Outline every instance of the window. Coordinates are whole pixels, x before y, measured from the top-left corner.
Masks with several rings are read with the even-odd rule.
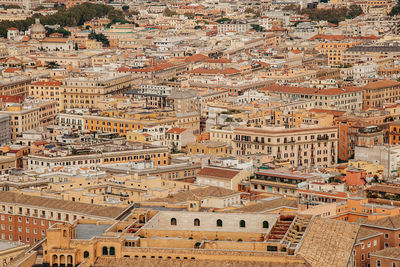
[[[88,251],[84,251],[84,255],[83,253],[84,257],[84,258],[88,258],[89,256],[89,252]]]
[[[240,226],[241,228],[245,228],[246,226],[246,222],[244,220],[240,220]]]
[[[363,253],[361,256],[361,260],[364,261],[365,259],[365,255]]]
[[[177,225],[177,221],[176,218],[171,218],[171,225]]]
[[[115,254],[115,248],[114,247],[110,247],[109,251],[109,255],[112,256],[116,255]]]
[[[200,220],[196,218],[195,220],[194,218],[194,226],[200,226]]]
[[[269,228],[269,224],[268,221],[263,221],[263,228]]]
[[[108,255],[108,248],[104,246],[102,249],[102,254],[104,255]]]
[[[217,227],[222,227],[223,225],[223,223],[221,219],[218,219],[216,222]]]
[[[397,267],[396,263],[394,261],[392,264],[392,267]]]
[[[389,234],[385,234],[384,237],[386,239],[390,238],[389,237]]]
[[[380,260],[377,260],[376,265],[377,267],[381,267],[381,264]]]

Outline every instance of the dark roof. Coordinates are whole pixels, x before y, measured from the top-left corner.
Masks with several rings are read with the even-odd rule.
[[[345,51],[356,52],[400,52],[400,46],[353,46],[349,48]]]

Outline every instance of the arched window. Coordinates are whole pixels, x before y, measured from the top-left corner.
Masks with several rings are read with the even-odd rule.
[[[217,227],[222,227],[223,225],[223,223],[221,219],[218,219],[216,222]]]
[[[63,230],[63,237],[67,237],[67,231],[65,230]]]
[[[177,221],[176,218],[171,218],[170,222],[172,226],[173,225],[177,225]]]
[[[196,218],[195,220],[194,218],[194,226],[200,226],[200,220]]]
[[[263,221],[263,228],[269,228],[269,224],[268,221]]]
[[[110,256],[114,256],[115,254],[115,248],[114,247],[110,247],[110,248],[109,252]]]
[[[88,251],[84,251],[84,255],[83,253],[84,257],[84,258],[88,258],[89,256],[89,252]]]
[[[104,246],[102,249],[102,254],[104,255],[108,255],[108,248]]]
[[[244,220],[240,220],[240,226],[241,228],[245,228],[246,226],[246,222]]]

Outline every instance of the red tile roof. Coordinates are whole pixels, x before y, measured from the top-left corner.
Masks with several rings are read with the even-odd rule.
[[[13,103],[22,103],[24,100],[24,96],[5,95],[0,95],[0,102]]]
[[[188,63],[202,61],[209,58],[208,56],[201,54],[195,54],[197,55],[193,55],[186,58],[185,59],[184,61]]]
[[[240,173],[240,171],[236,170],[220,168],[212,167],[205,167],[199,171],[197,175],[200,176],[206,176],[219,178],[228,179],[230,180]]]
[[[31,85],[40,86],[59,86],[63,84],[59,81],[53,80],[49,81],[39,81],[31,83]]]
[[[180,134],[187,130],[186,128],[180,128],[174,127],[176,128],[173,128],[167,131],[167,133],[171,133]]]
[[[310,112],[317,113],[324,113],[331,114],[336,117],[341,116],[346,113],[345,111],[333,110],[323,109],[319,109],[313,108],[315,109],[311,109]]]
[[[197,74],[214,75],[221,74],[226,75],[240,73],[240,71],[234,68],[228,68],[220,70],[221,69],[214,69],[196,68],[198,69],[191,70],[186,73],[193,74]]]

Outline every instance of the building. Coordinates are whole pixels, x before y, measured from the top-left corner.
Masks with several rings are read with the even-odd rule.
[[[166,132],[166,138],[169,147],[176,151],[178,151],[182,150],[182,147],[186,147],[189,144],[195,142],[196,138],[193,134],[193,132],[188,129],[184,128],[179,128],[173,127],[175,128],[172,128]]]
[[[311,88],[290,86],[286,86],[275,84],[273,84],[263,88],[262,90],[267,91],[279,96],[282,99],[298,99],[296,98],[303,99],[314,100],[314,108],[325,109],[346,110],[344,111],[355,110],[361,110],[363,107],[363,88],[350,87],[342,88],[331,88],[325,89]]]
[[[250,191],[257,193],[266,193],[283,195],[288,196],[298,196],[298,191],[300,184],[309,181],[315,180],[317,177],[313,175],[306,174],[285,172],[281,172],[273,170],[260,170],[255,172],[255,176],[250,179]]]
[[[169,211],[151,211],[143,209],[135,209],[126,221],[134,223],[128,226],[120,222],[114,224],[114,221],[79,220],[73,224],[56,224],[53,228],[48,230],[46,240],[43,246],[43,262],[50,265],[70,264],[75,265],[80,264],[84,261],[91,265],[112,266],[118,265],[127,266],[134,264],[149,266],[156,264],[163,264],[167,266],[175,266],[179,264],[218,266],[223,262],[238,266],[251,264],[253,266],[285,266],[289,267],[310,265],[315,266],[321,266],[325,263],[330,263],[323,266],[345,266],[353,264],[351,254],[360,226],[343,222],[303,216],[296,218],[274,214],[251,214],[252,220],[245,219],[246,213],[232,213]],[[289,235],[282,238],[293,245],[290,249],[280,245],[277,228]],[[344,236],[338,236],[330,228],[344,232]],[[313,249],[311,243],[318,243],[319,250]],[[291,221],[299,228],[295,234],[295,227],[290,226]],[[249,241],[256,244],[250,247],[245,244]],[[325,237],[323,241],[319,241],[321,236]],[[125,235],[117,234],[125,231]]]
[[[0,114],[4,115],[9,116],[10,120],[11,130],[11,137],[13,141],[18,137],[22,136],[23,132],[35,129],[42,126],[46,126],[55,123],[56,107],[56,102],[52,100],[36,100],[34,99],[26,101],[21,104],[16,104],[5,107],[5,109],[0,111]]]
[[[60,110],[79,108],[83,109],[96,108],[99,102],[104,100],[107,95],[122,93],[130,89],[132,79],[131,75],[111,73],[105,74],[103,73],[94,78],[84,77],[72,78],[67,78],[62,81],[60,102]]]
[[[53,99],[56,103],[56,109],[57,113],[61,111],[60,108],[62,105],[61,100],[62,100],[61,96],[61,92],[60,88],[62,84],[62,82],[55,80],[49,80],[47,81],[40,81],[32,82],[30,86],[29,95],[39,99]]]
[[[14,77],[3,79],[0,82],[0,95],[15,96],[28,96],[29,92],[29,87],[31,82],[31,78],[26,77],[22,76],[17,76],[19,77]]]
[[[200,170],[197,174],[196,183],[202,185],[207,185],[216,186],[232,190],[238,190],[239,183],[243,181],[248,179],[249,172],[242,170],[229,168],[208,166]]]
[[[133,144],[135,145],[125,145],[122,150],[118,145],[111,147],[107,146],[101,147],[92,147],[88,152],[85,148],[82,153],[78,153],[78,155],[73,155],[72,152],[60,154],[56,151],[48,153],[34,154],[27,155],[27,168],[31,170],[36,170],[45,167],[50,168],[56,166],[70,166],[83,167],[83,166],[94,169],[99,165],[103,165],[134,162],[148,161],[152,161],[155,166],[159,166],[168,165],[169,161],[169,150],[165,147],[155,147],[148,145]]]
[[[250,23],[246,22],[247,21],[232,20],[228,20],[222,22],[217,25],[217,29],[218,33],[224,33],[230,31],[241,33],[243,33],[248,32],[251,28]]]
[[[370,262],[371,262],[370,266],[373,267],[377,267],[390,266],[395,267],[400,265],[400,250],[397,246],[392,248],[387,248],[379,251],[375,251],[370,253]]]
[[[390,103],[394,103],[400,99],[400,82],[395,81],[391,80],[378,80],[380,81],[371,82],[362,88],[364,89],[363,96],[363,109],[378,107],[383,107],[384,104]]]
[[[18,241],[32,245],[45,237],[46,230],[53,224],[59,222],[72,222],[80,218],[91,218],[101,220],[105,220],[114,219],[122,213],[124,209],[113,207],[107,207],[96,205],[86,204],[43,197],[30,196],[12,192],[0,192],[0,204],[2,208],[0,210],[0,235],[2,240]]]
[[[268,128],[238,128],[234,129],[234,136],[233,143],[234,155],[241,155],[261,153],[268,153],[272,155],[274,159],[281,160],[285,160],[292,166],[325,166],[323,167],[331,166],[337,163],[338,143],[338,133],[336,127],[300,128],[286,129],[282,127]]]
[[[10,143],[11,139],[11,134],[10,121],[11,117],[7,114],[3,114],[1,115],[0,116],[0,144],[2,144],[2,145]]]

